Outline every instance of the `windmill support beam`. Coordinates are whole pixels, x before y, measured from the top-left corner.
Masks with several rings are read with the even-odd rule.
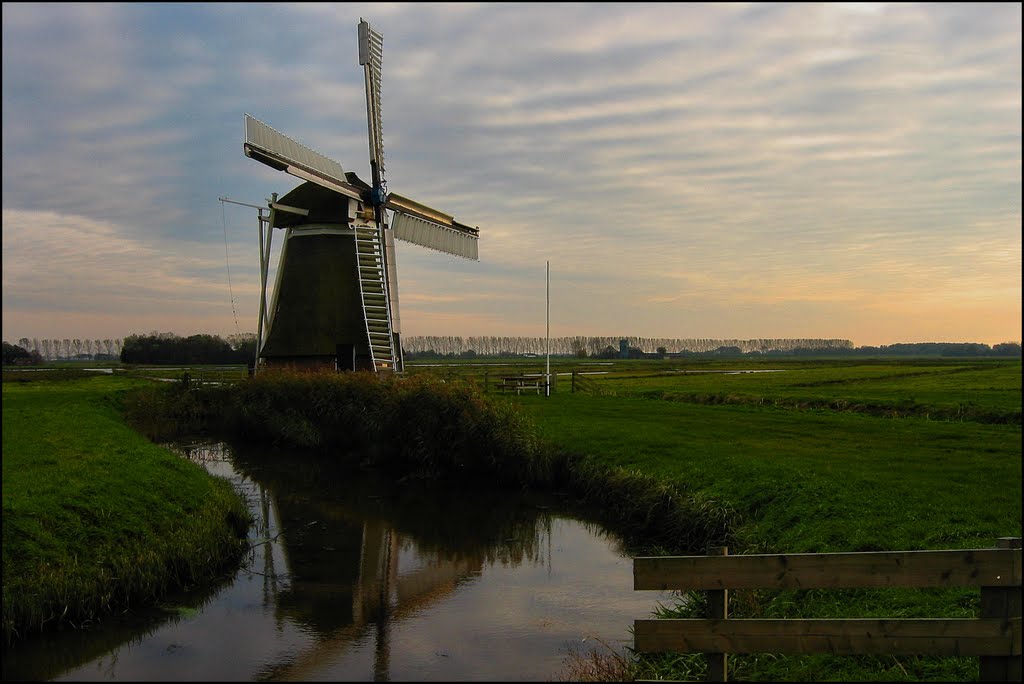
[[[423,204],[397,194],[392,192],[388,199],[388,208],[415,216],[420,218],[447,226],[453,225],[454,221],[454,217],[427,206]]]
[[[404,362],[401,345],[401,324],[399,312],[399,295],[395,249],[395,239],[394,230],[387,229],[383,231],[385,237],[384,252],[384,263],[388,286],[391,324],[392,346],[395,351],[395,370],[400,372],[404,371]]]
[[[310,210],[280,204],[276,202],[271,202],[269,206],[273,209],[298,214],[302,216],[308,216]]]
[[[257,373],[259,368],[259,361],[264,341],[264,324],[267,319],[267,303],[266,292],[271,250],[271,243],[276,209],[274,208],[278,193],[274,193],[268,218],[264,217],[262,208],[259,215],[259,235],[261,284],[260,307],[258,317],[258,325],[253,373]],[[264,223],[266,223],[266,235],[264,236]]]
[[[342,183],[320,177],[316,174],[308,172],[298,167],[293,166],[289,166],[284,170],[289,174],[301,179],[309,181],[333,190],[352,199],[363,200],[363,194],[358,188],[346,183]]]

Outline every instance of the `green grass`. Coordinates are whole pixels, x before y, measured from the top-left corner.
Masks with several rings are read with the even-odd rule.
[[[880,415],[911,415],[936,420],[968,420],[993,423],[1021,423],[1021,361],[1009,359],[862,359],[858,360],[794,359],[688,360],[679,359],[594,361],[557,357],[550,362],[557,392],[591,393],[699,403],[770,404],[795,408],[827,408]],[[408,364],[407,374],[470,380],[496,394],[502,376],[527,373],[544,374],[544,359],[494,359],[483,361],[449,361],[431,365]]]
[[[49,379],[38,373],[36,381],[3,383],[3,629],[7,643],[28,633],[101,619],[107,613],[156,599],[164,592],[211,580],[227,565],[239,560],[249,519],[245,506],[227,481],[211,477],[201,468],[153,444],[123,423],[117,397],[148,382],[94,374],[89,378]]]
[[[550,397],[505,397],[532,416],[545,442],[563,451],[584,455],[586,464],[638,473],[702,496],[733,511],[730,553],[782,553],[991,547],[1000,536],[1021,536],[1021,489],[1020,364],[919,364],[908,366],[801,363],[779,374],[665,376],[636,369],[597,380],[598,391],[586,393],[557,392]],[[979,613],[978,590],[851,590],[732,592],[734,617],[974,617]],[[977,659],[963,658],[785,656],[762,654],[732,658],[734,678],[771,681],[977,680]],[[851,402],[904,402],[911,391],[925,415],[944,406],[972,400],[984,411],[1017,410],[1018,422],[990,424],[965,420],[933,420],[897,412],[886,414],[808,408],[793,397],[847,399]],[[635,659],[632,674],[640,678],[700,679],[704,660],[698,655],[670,654]],[[708,402],[664,400],[685,386],[696,394],[759,397],[765,401]],[[664,617],[699,615],[695,594],[689,594]],[[675,553],[703,553],[703,548],[676,549]]]
[[[779,402],[794,406],[807,405],[886,413],[907,413],[924,417],[984,420],[988,422],[1021,422],[1021,362],[946,362],[848,365],[820,364],[778,365],[778,372],[729,374],[700,372],[705,368],[684,368],[647,374],[595,376],[587,379],[600,390],[611,394],[707,403],[713,398],[749,403]],[[731,370],[765,370],[752,364],[737,364]]]
[[[128,413],[151,418],[158,429],[193,424],[213,425],[218,411],[258,437],[432,477],[500,477],[516,486],[566,487],[601,507],[606,523],[625,534],[640,532],[657,552],[702,553],[707,543],[727,541],[731,553],[779,553],[991,547],[999,536],[1021,536],[1021,365],[1019,361],[903,360],[616,361],[607,366],[562,359],[552,362],[552,372],[607,370],[608,374],[584,376],[574,394],[569,376],[560,376],[554,396],[497,394],[493,386],[504,375],[544,372],[543,358],[492,365],[466,362],[439,367],[415,366],[383,396],[383,384],[362,377],[338,376],[325,382],[305,377],[264,377],[251,384],[209,386],[199,392],[183,392],[180,384],[157,385],[133,396]],[[966,617],[978,614],[979,592],[964,590],[848,590],[732,593],[736,617]],[[765,654],[733,658],[736,679],[814,681],[977,679],[976,658],[790,657]],[[692,679],[702,675],[701,657],[676,654],[633,660],[631,674],[646,678]],[[375,433],[406,438],[388,454],[339,450],[337,445],[365,446]],[[4,389],[4,525],[7,532],[8,388]],[[678,371],[782,368],[786,372],[732,375]],[[693,614],[700,602],[666,607],[666,616]],[[29,383],[22,388],[23,425],[31,413]],[[61,437],[60,428],[37,420],[31,429]],[[113,405],[104,404],[105,418],[117,420]],[[107,447],[134,443],[124,435]]]
[[[629,398],[557,394],[548,398],[524,396],[516,400],[535,419],[543,440],[603,465],[636,470],[730,504],[743,515],[743,546],[791,552],[812,552],[936,548],[942,546],[991,545],[998,536],[1021,534],[1021,435],[1019,427],[906,419],[887,419],[832,411],[791,411],[771,407],[685,404]]]

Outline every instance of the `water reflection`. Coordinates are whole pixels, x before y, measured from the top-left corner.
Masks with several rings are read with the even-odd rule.
[[[221,445],[196,444],[178,447],[182,454],[231,479],[248,500],[254,518],[249,557],[232,582],[213,597],[188,604],[200,610],[156,618],[156,626],[136,631],[127,644],[111,645],[112,624],[98,631],[112,650],[98,657],[96,647],[69,670],[67,648],[56,638],[43,650],[21,649],[20,662],[54,666],[55,651],[64,660],[61,669],[9,670],[5,656],[4,677],[73,679],[192,680],[233,679],[308,680],[312,679],[405,680],[551,679],[557,676],[569,649],[584,649],[599,638],[621,648],[630,643],[628,628],[634,618],[647,616],[664,596],[632,591],[631,561],[612,536],[567,514],[564,503],[549,497],[449,488],[413,481],[391,483],[314,459],[272,451],[230,450]]]

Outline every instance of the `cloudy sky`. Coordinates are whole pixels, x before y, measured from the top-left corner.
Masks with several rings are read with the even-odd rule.
[[[225,334],[255,331],[259,290],[256,209],[218,202],[219,196],[259,205],[300,182],[243,156],[243,115],[247,112],[368,178],[364,76],[357,58],[356,28],[361,16],[383,35],[383,130],[389,188],[480,227],[480,262],[466,261],[402,242],[396,247],[404,335],[545,335],[545,263],[550,263],[550,334],[695,338],[847,338],[857,346],[924,341],[1021,341],[1021,4],[359,4],[3,4],[2,339],[57,337],[107,338],[154,331]]]

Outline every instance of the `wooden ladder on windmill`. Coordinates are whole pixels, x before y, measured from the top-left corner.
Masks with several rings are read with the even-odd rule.
[[[375,371],[396,369],[397,358],[392,327],[390,302],[388,294],[387,277],[384,255],[384,240],[381,225],[356,224],[354,228],[355,232],[355,242],[361,297],[372,363]]]

